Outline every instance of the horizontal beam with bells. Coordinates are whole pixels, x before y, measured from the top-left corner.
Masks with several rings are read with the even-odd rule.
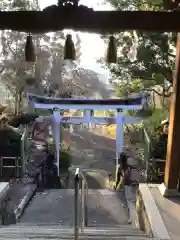
[[[10,30],[15,31],[37,33],[41,33],[57,31],[61,31],[65,29],[71,29],[75,31],[81,31],[94,33],[105,34],[117,33],[120,31],[133,30],[167,32],[180,32],[179,15],[179,11],[175,12],[145,11],[94,11],[84,6],[80,6],[76,8],[68,10],[55,6],[54,8],[45,9],[44,11],[0,11],[0,30]]]
[[[76,59],[76,51],[74,43],[72,39],[72,35],[71,34],[67,34],[65,42],[64,51],[64,60],[70,60],[75,61]],[[34,45],[32,35],[29,33],[27,36],[26,42],[25,45],[25,61],[28,62],[36,62],[35,46]],[[117,55],[116,44],[115,38],[112,36],[110,36],[107,51],[106,59],[107,63],[116,63],[117,59]]]

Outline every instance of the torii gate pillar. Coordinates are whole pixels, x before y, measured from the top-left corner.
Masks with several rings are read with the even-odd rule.
[[[118,160],[119,156],[123,151],[124,134],[123,123],[124,118],[121,110],[119,109],[117,109],[116,124],[116,165],[118,164]]]
[[[53,143],[55,147],[55,152],[56,164],[58,171],[58,176],[59,174],[59,166],[60,150],[60,126],[61,118],[60,111],[53,111],[52,118],[52,133],[54,137],[53,138],[54,143],[53,141]]]

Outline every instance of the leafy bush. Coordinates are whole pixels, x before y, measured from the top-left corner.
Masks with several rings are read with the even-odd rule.
[[[131,141],[131,143],[136,143],[140,141],[141,141],[142,137],[142,123],[138,123],[140,124],[136,124],[126,125],[124,126],[124,130],[125,134],[129,135],[128,136]]]
[[[140,110],[128,110],[124,111],[125,115],[127,116],[136,117],[140,117],[144,119],[145,118],[152,116],[154,109],[153,109],[150,107],[148,107],[148,108]]]
[[[20,156],[21,142],[21,134],[18,133],[14,130],[8,127],[2,127],[4,128],[0,128],[0,156]]]
[[[152,114],[151,116],[146,119],[144,119],[144,126],[146,129],[151,139],[152,139],[156,138],[159,134],[159,129],[161,125],[161,122],[167,118],[168,118],[169,113],[167,108],[163,108],[165,109],[155,109]]]
[[[116,125],[114,124],[110,124],[112,125],[109,125],[107,129],[109,136],[115,139],[116,137]]]
[[[37,115],[42,116],[50,116],[51,114],[49,110],[45,109],[36,109],[35,112]]]
[[[115,117],[116,116],[116,112],[112,110],[110,110],[107,112],[107,116],[110,117]]]
[[[31,122],[35,121],[36,117],[37,119],[39,115],[38,115],[35,113],[22,113],[24,114],[20,114],[12,117],[11,118],[8,122],[9,125],[14,127],[18,127],[22,124],[23,125],[29,124]]]
[[[65,129],[69,129],[70,128],[70,124],[68,123],[61,123],[61,127]]]
[[[60,170],[67,170],[70,166],[71,164],[69,150],[70,150],[68,145],[63,141],[61,142],[60,143],[60,147],[61,145],[60,152]],[[49,139],[48,146],[48,150],[53,152],[53,143],[52,139]]]
[[[136,117],[141,117],[143,121],[143,124],[148,133],[151,139],[157,136],[158,135],[158,131],[161,125],[161,122],[167,118],[168,118],[169,112],[168,108],[162,108],[154,109],[150,107],[150,108],[145,109],[138,111],[133,111],[131,110],[125,111],[125,115],[127,116]],[[142,127],[142,126],[138,125],[134,125],[134,127],[138,128],[138,129]]]
[[[71,163],[70,155],[69,152],[63,151],[61,151],[60,154],[60,169],[66,170],[70,167]]]

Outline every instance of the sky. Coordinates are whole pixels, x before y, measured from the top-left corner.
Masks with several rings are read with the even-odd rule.
[[[102,75],[102,79],[104,83],[108,83],[109,72],[101,67],[101,65],[97,63],[97,59],[103,57],[106,51],[107,46],[105,45],[103,40],[101,39],[99,34],[82,33],[78,33],[81,39],[81,49],[82,53],[81,60],[81,67],[94,70]],[[92,8],[95,10],[111,10],[111,6],[103,4],[103,0],[80,0],[80,4],[82,4]],[[57,0],[39,0],[40,6],[42,9],[48,6],[53,4],[57,4]]]

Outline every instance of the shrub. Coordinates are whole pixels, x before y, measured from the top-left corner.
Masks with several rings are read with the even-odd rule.
[[[151,139],[152,139],[156,138],[159,134],[159,130],[158,132],[160,125],[161,127],[161,121],[162,121],[168,117],[169,113],[167,108],[162,108],[164,109],[155,109],[150,117],[149,117],[145,119],[144,120],[144,126],[146,129]]]
[[[37,119],[39,115],[38,115],[34,113],[23,113],[12,117],[11,118],[8,122],[9,125],[14,127],[18,127],[22,124],[23,125],[29,124],[31,122],[35,121],[36,117]]]
[[[0,156],[20,156],[21,142],[21,134],[17,133],[16,131],[8,127],[2,127],[4,128],[0,128]]]
[[[69,152],[65,151],[60,151],[60,169],[65,170],[67,170],[70,166],[71,165],[70,156]]]
[[[68,145],[63,141],[61,142],[60,143],[60,147],[61,145],[60,152],[60,170],[67,170],[70,166],[71,164],[69,150],[70,150]],[[52,139],[49,139],[48,146],[48,150],[52,152],[53,152],[53,143]]]
[[[107,131],[108,129],[108,132],[109,136],[115,139],[116,137],[116,125],[115,124],[111,124],[110,126],[109,124]]]

